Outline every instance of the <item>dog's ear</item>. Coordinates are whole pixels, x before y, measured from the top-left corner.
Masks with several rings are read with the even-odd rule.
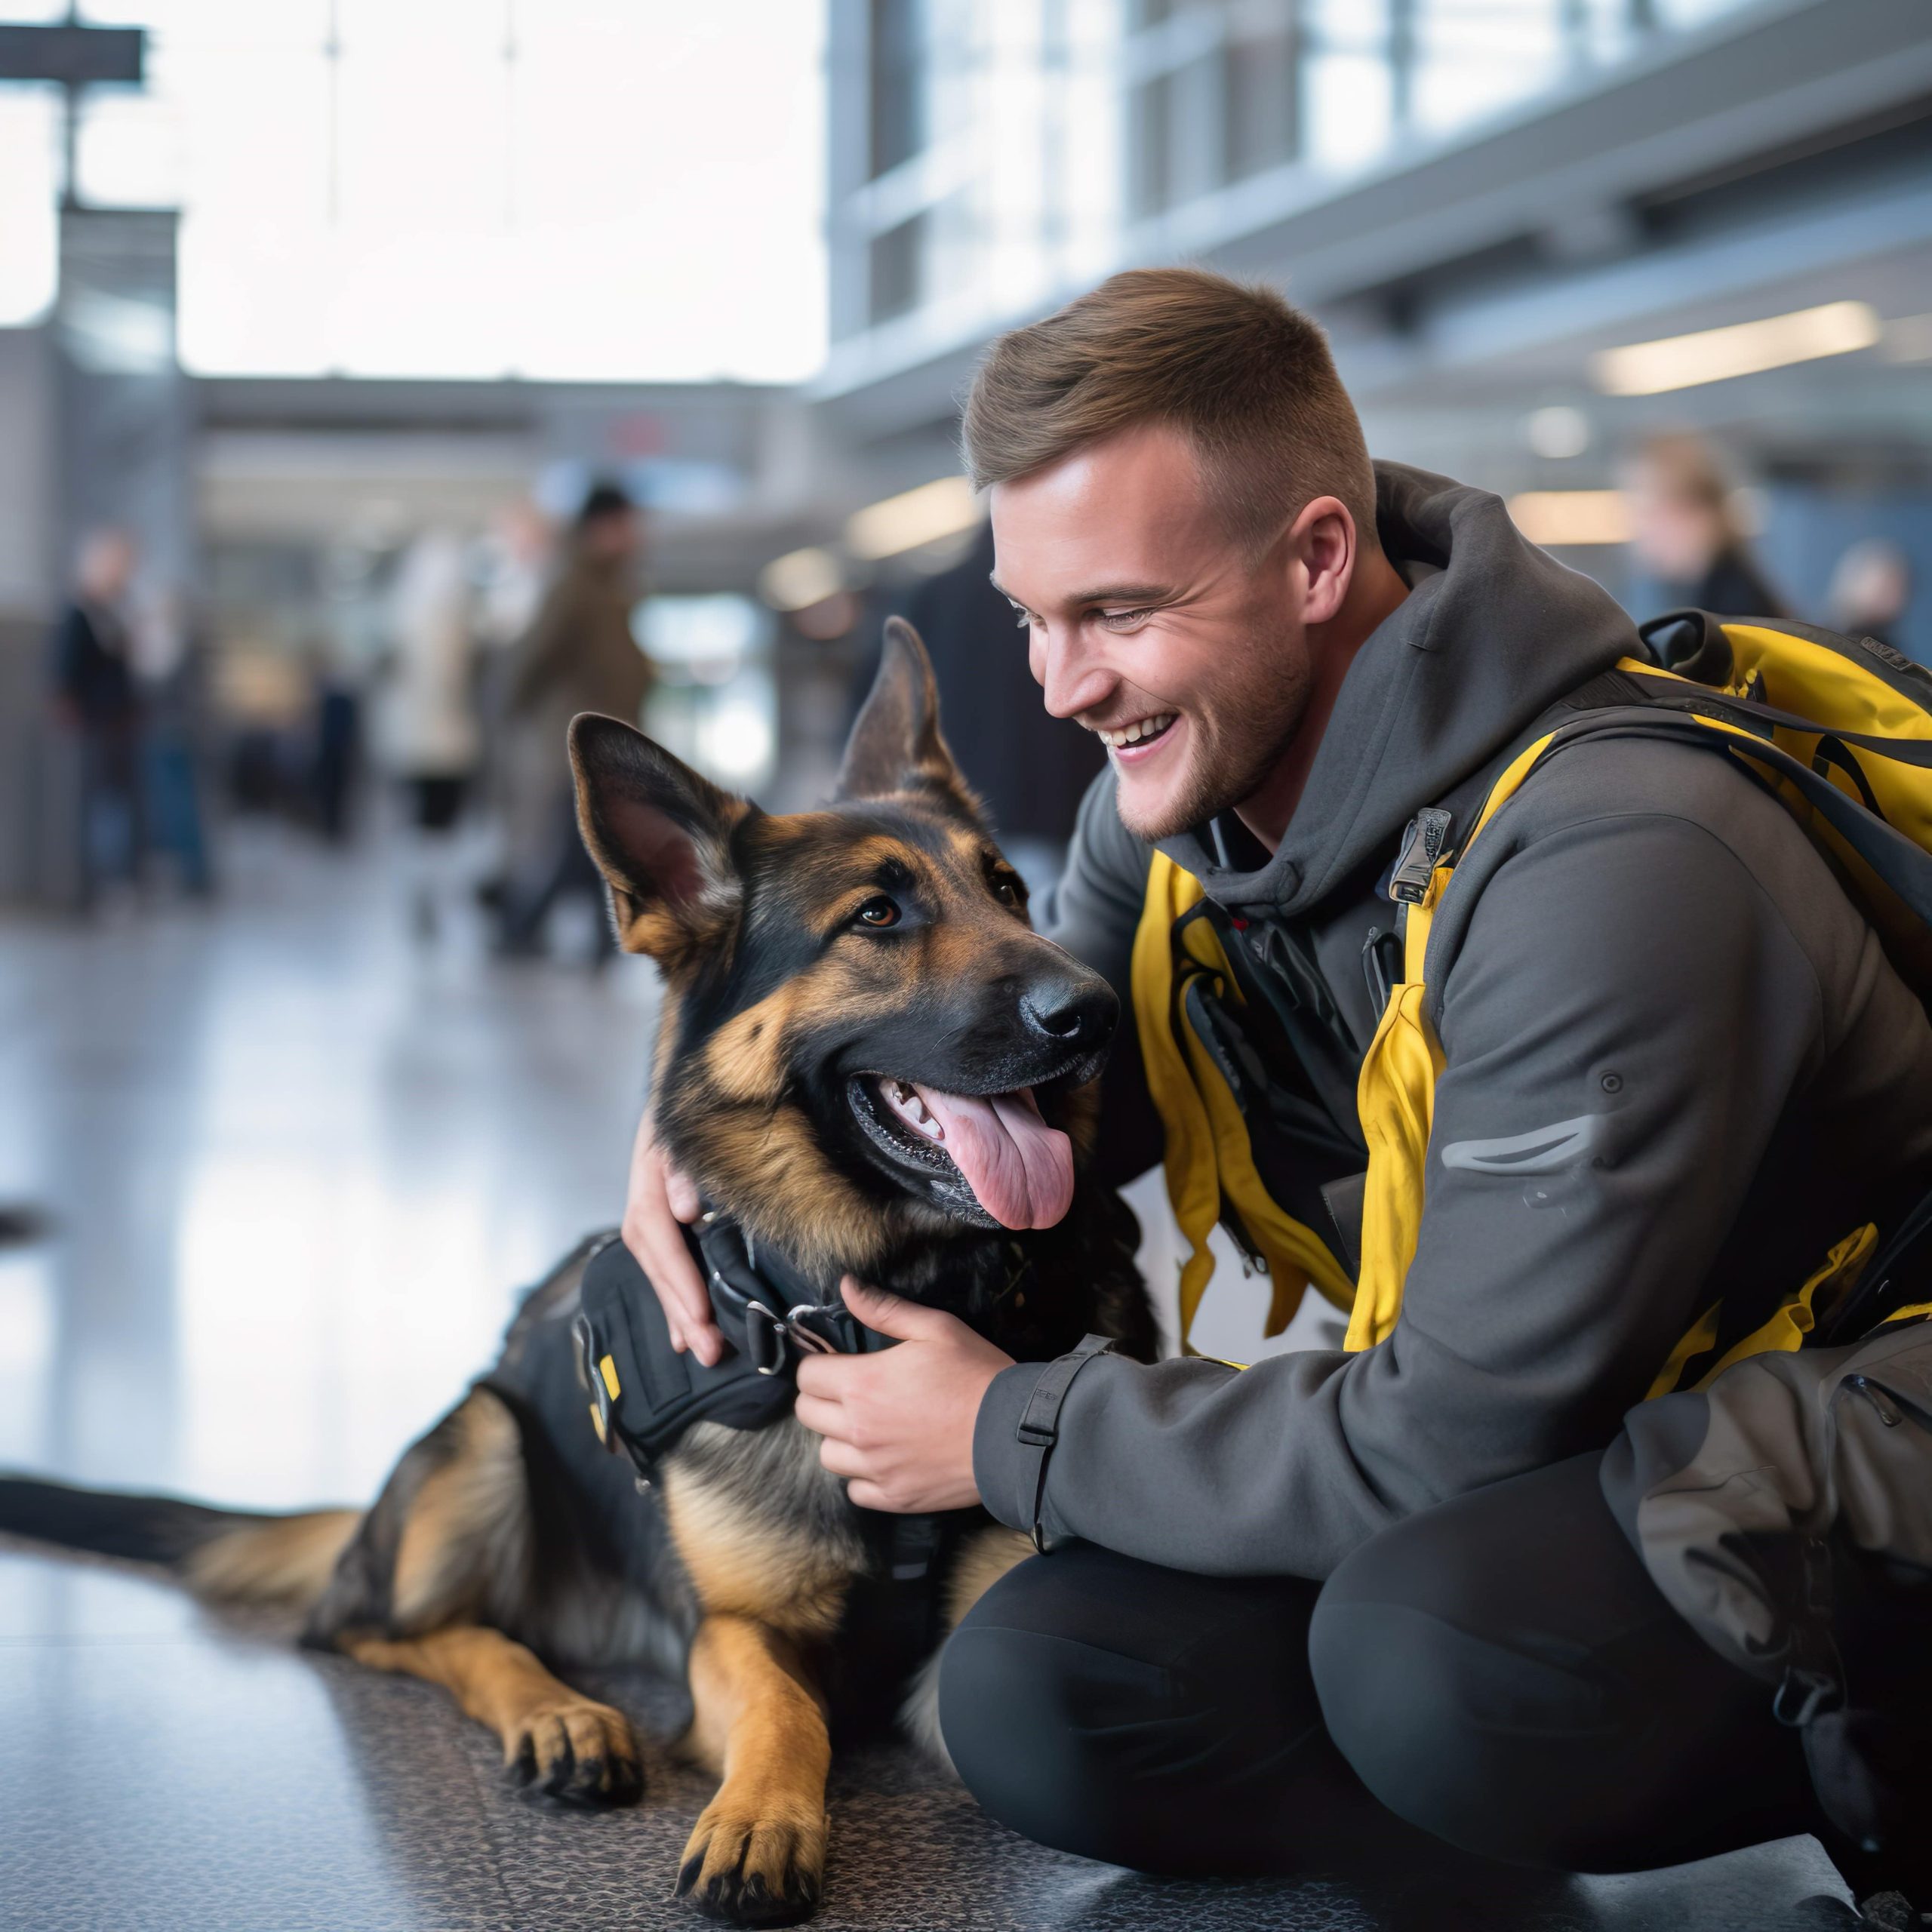
[[[609,884],[615,923],[623,949],[649,954],[666,964],[720,934],[736,913],[740,892],[730,848],[732,830],[755,808],[714,786],[640,731],[611,717],[584,712],[573,720],[568,735],[579,825],[586,848]]]
[[[875,797],[903,791],[929,790],[976,814],[979,803],[961,776],[940,729],[937,687],[927,651],[912,625],[894,616],[885,625],[883,655],[875,681],[852,729],[843,757],[835,795],[841,799]]]

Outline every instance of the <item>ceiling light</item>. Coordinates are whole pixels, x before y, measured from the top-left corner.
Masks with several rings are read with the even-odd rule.
[[[1884,328],[1884,349],[1887,359],[1897,362],[1912,362],[1932,359],[1932,312],[1896,318],[1885,323]]]
[[[846,524],[846,544],[855,556],[871,561],[882,558],[959,534],[976,525],[980,515],[979,500],[969,481],[964,476],[949,476],[882,500],[855,513]]]
[[[838,561],[824,549],[808,547],[787,553],[771,561],[758,575],[758,588],[760,597],[771,608],[787,612],[807,609],[837,594],[844,585]]]
[[[1617,490],[1604,489],[1524,492],[1509,499],[1508,511],[1519,531],[1530,542],[1547,547],[1618,544],[1627,542],[1630,535],[1629,518],[1623,497]]]
[[[1629,396],[1649,395],[1700,385],[1869,347],[1879,340],[1882,328],[1875,311],[1866,303],[1847,300],[1752,321],[1607,349],[1592,357],[1592,368],[1598,386],[1607,394]]]
[[[1583,454],[1591,441],[1591,423],[1583,411],[1571,405],[1554,405],[1537,408],[1527,417],[1524,427],[1527,441],[1534,454],[1546,459],[1564,460]]]

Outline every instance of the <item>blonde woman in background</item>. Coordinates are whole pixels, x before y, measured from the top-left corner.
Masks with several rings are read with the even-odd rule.
[[[1779,617],[1791,614],[1784,599],[1773,589],[1752,558],[1738,510],[1738,492],[1716,452],[1703,438],[1689,432],[1652,434],[1638,445],[1626,463],[1622,486],[1631,512],[1632,544],[1646,589],[1635,614],[1641,620],[1675,608],[1697,608],[1723,616]]]

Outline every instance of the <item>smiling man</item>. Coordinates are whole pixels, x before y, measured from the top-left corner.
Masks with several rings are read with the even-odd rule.
[[[1106,1075],[1102,1155],[1120,1180],[1163,1158],[1184,1232],[1219,1220],[1270,1276],[1278,1317],[1310,1280],[1346,1306],[1360,1275],[1348,1347],[1276,1355],[1247,1370],[1189,1357],[1146,1367],[1104,1352],[1016,1366],[949,1318],[850,1288],[854,1310],[902,1346],[803,1365],[798,1411],[862,1505],[918,1512],[980,1502],[1048,1553],[1019,1564],[973,1609],[946,1652],[939,1713],[954,1762],[988,1809],[1033,1837],[1085,1854],[1166,1872],[1293,1869],[1323,1854],[1356,1786],[1334,1747],[1387,1807],[1463,1848],[1524,1863],[1595,1870],[1660,1864],[1810,1825],[1802,1754],[1755,1684],[1709,1654],[1654,1589],[1599,1495],[1597,1465],[1624,1411],[1694,1363],[1704,1310],[1778,1303],[1846,1232],[1932,1177],[1932,1028],[1813,845],[1777,802],[1723,758],[1658,738],[1593,738],[1552,760],[1469,847],[1432,915],[1424,987],[1404,985],[1403,919],[1515,755],[1580,709],[1629,700],[1614,666],[1641,647],[1613,601],[1520,538],[1496,497],[1396,465],[1373,465],[1319,330],[1272,293],[1181,269],[1132,272],[992,347],[965,412],[968,464],[991,495],[996,568],[1049,709],[1100,734],[1110,764],[1088,795],[1048,929],[1115,984],[1137,1021]],[[1434,1074],[1411,1254],[1364,1256],[1361,1068],[1389,1009],[1410,1012]],[[697,1204],[660,1161],[641,1133],[626,1231],[688,1344],[711,1359],[718,1341],[675,1223]],[[1183,1312],[1206,1269],[1204,1246],[1183,1273]]]

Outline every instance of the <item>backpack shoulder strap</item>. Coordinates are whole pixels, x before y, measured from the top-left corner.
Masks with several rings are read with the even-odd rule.
[[[1932,928],[1932,854],[1887,823],[1863,798],[1844,790],[1816,764],[1807,764],[1771,740],[1774,728],[1801,731],[1820,738],[1823,765],[1836,764],[1830,747],[1866,749],[1932,772],[1932,740],[1903,740],[1870,734],[1820,732],[1817,723],[1744,698],[1710,691],[1632,660],[1627,674],[1641,696],[1638,704],[1589,714],[1557,732],[1543,755],[1589,737],[1667,737],[1717,748],[1757,768],[1768,777],[1789,784],[1917,919]]]

